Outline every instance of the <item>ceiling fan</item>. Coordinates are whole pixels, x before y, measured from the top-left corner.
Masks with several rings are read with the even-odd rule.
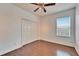
[[[57,3],[31,3],[31,4],[39,6],[33,11],[35,12],[39,10],[40,8],[43,9],[44,12],[46,13],[47,12],[45,8],[45,6],[53,6]]]

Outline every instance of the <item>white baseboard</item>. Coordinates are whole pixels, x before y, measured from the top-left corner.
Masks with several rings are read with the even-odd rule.
[[[36,41],[38,39],[34,39],[36,40],[29,41],[25,43],[22,43],[22,47],[23,46],[32,42]]]
[[[59,44],[68,46],[73,47],[74,47],[74,43],[62,42],[51,40],[46,39],[42,38],[40,38],[46,41]]]
[[[76,46],[75,49],[79,56],[79,50]]]
[[[26,43],[26,44],[22,44],[17,46],[12,47],[7,50],[1,52],[0,50],[0,55],[3,55],[7,53],[20,48],[29,43],[30,43],[37,40],[36,38],[35,40],[34,40],[27,42]]]
[[[7,50],[0,52],[0,55],[3,55],[14,50],[21,48],[22,46],[21,45],[17,47],[17,46],[11,48]]]

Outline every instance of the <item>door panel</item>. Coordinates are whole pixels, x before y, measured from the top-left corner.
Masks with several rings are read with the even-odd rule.
[[[24,45],[35,40],[36,39],[38,35],[37,34],[37,23],[29,20],[22,20],[22,45]]]

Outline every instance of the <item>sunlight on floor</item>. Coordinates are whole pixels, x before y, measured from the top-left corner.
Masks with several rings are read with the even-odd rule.
[[[60,50],[58,50],[56,55],[59,56],[71,56],[68,52]]]

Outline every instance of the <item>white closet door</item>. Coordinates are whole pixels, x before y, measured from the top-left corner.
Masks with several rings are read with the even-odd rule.
[[[22,20],[22,45],[24,45],[33,41],[37,38],[37,23],[29,20]]]

